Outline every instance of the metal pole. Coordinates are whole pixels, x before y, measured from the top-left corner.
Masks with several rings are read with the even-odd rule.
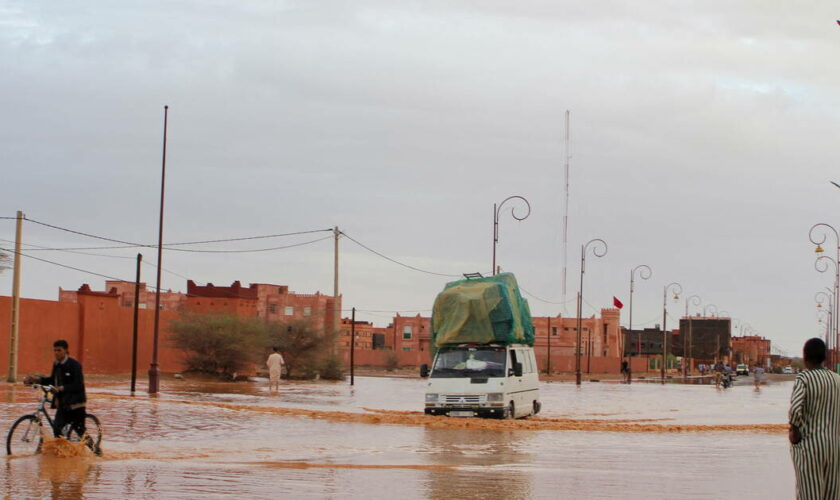
[[[628,333],[627,338],[632,337],[633,309],[634,276],[634,268],[631,272],[630,288],[629,299],[629,318]],[[631,370],[632,362],[632,349],[627,352],[628,370]],[[627,384],[631,384],[632,376],[627,376]],[[641,334],[639,332],[639,338],[638,340],[640,345],[640,338]],[[624,352],[622,352],[622,357],[624,356]]]
[[[834,317],[832,317],[835,336],[837,336],[838,323],[840,323],[840,316],[838,316],[838,309],[837,304],[840,303],[840,238],[837,238],[837,252],[836,256],[834,298],[834,305],[833,309]],[[836,346],[831,338],[829,353],[829,358],[831,371],[835,371],[836,357],[833,350]]]
[[[581,385],[581,362],[582,318],[582,308],[583,280],[585,269],[585,245],[582,245],[581,250],[581,261],[580,282],[580,286],[578,294],[577,309],[577,329],[576,362],[576,385]]]
[[[496,266],[496,249],[499,237],[499,232],[498,225],[500,212],[503,205],[510,200],[517,199],[523,201],[527,210],[524,216],[521,217],[517,216],[514,210],[511,211],[511,216],[516,220],[521,221],[527,218],[530,214],[531,210],[530,203],[524,197],[517,195],[513,195],[508,197],[498,204],[498,205],[494,203],[493,210],[493,218],[494,222],[493,229],[493,241],[492,274],[496,274],[498,270]]]
[[[142,254],[138,253],[137,255],[135,288],[134,299],[132,347],[131,379],[130,388],[132,394],[134,394],[136,387],[137,355],[138,337],[138,324],[139,312],[140,290],[141,267],[142,261]]]
[[[550,376],[551,370],[551,318],[549,315],[548,319],[547,342],[547,363],[546,374]]]
[[[351,314],[351,345],[350,368],[350,385],[353,386],[354,384],[354,355],[356,339],[355,334],[355,307],[353,307]]]
[[[581,294],[582,293],[578,292],[577,297],[577,322],[576,351],[576,385],[581,386],[581,372],[580,368],[581,347]]]
[[[496,248],[498,240],[498,215],[497,204],[494,203],[493,208],[493,238],[492,261],[491,273],[493,276],[496,272]]]
[[[153,343],[152,359],[148,373],[149,377],[149,386],[148,391],[151,395],[159,392],[159,371],[158,356],[160,301],[162,263],[162,248],[165,192],[165,180],[168,110],[168,104],[164,108],[164,120],[163,143],[161,187],[159,227],[159,236],[157,258],[157,273],[154,320]]]
[[[21,262],[22,228],[24,217],[23,211],[17,211],[16,224],[15,254],[13,264],[13,275],[11,317],[9,363],[7,382],[12,383],[16,382],[17,378],[19,340],[20,294]]]
[[[667,357],[667,329],[666,325],[667,315],[667,285],[664,290],[663,299],[663,351],[661,369],[660,367],[661,375],[661,384],[665,384],[665,365]]]
[[[675,290],[675,300],[682,291],[682,287],[678,283],[674,282],[664,286],[663,299],[663,322],[662,326],[663,330],[663,339],[662,364],[660,369],[661,375],[661,382],[664,386],[665,380],[665,370],[667,361],[668,349],[667,317],[667,302],[668,290],[673,286]]]
[[[333,344],[332,351],[334,354],[339,333],[339,329],[341,312],[341,308],[339,302],[339,239],[341,233],[337,225],[333,228],[334,236],[334,293],[333,330],[336,340]]]

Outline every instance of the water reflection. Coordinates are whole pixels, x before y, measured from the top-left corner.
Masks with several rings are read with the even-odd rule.
[[[526,435],[512,431],[494,433],[443,429],[426,429],[423,434],[426,457],[429,464],[459,466],[454,470],[428,470],[427,475],[427,494],[429,498],[438,499],[465,498],[497,498],[514,499],[531,497],[531,473],[516,466],[531,462],[532,458],[528,451]]]

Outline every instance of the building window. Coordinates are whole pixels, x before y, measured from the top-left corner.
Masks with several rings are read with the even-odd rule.
[[[269,304],[269,313],[274,314],[276,313],[276,304]]]
[[[413,349],[410,347],[403,347],[402,350],[405,351],[410,351]]]
[[[557,328],[558,327],[552,327],[552,334],[553,336],[557,336],[558,331]]]
[[[307,307],[309,306],[303,308],[303,315],[306,316],[310,316],[311,314],[311,307]]]
[[[295,315],[294,314],[294,307],[292,306],[285,306],[284,311],[284,315],[289,316]]]
[[[411,340],[412,336],[412,326],[410,325],[405,325],[403,329],[403,337],[402,335],[403,340]]]

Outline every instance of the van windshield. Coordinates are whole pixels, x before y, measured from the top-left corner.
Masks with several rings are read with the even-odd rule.
[[[505,377],[506,348],[500,347],[460,347],[458,348],[443,348],[438,352],[430,378],[487,377]]]

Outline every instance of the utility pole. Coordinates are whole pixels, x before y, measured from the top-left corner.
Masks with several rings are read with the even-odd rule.
[[[354,387],[354,355],[356,339],[355,334],[355,307],[353,307],[351,314],[351,340],[350,363],[350,385]]]
[[[137,256],[135,288],[134,299],[132,346],[132,353],[131,376],[130,390],[132,395],[134,394],[136,386],[137,354],[138,336],[139,301],[140,301],[140,284],[142,257],[142,253],[138,253]]]
[[[547,340],[547,363],[546,374],[550,376],[551,370],[551,316],[548,316]]]
[[[16,382],[17,378],[19,335],[20,297],[20,272],[21,262],[22,228],[24,217],[23,211],[17,211],[16,226],[15,252],[13,268],[12,304],[11,317],[9,368],[7,382],[12,383]]]
[[[333,228],[334,238],[334,303],[333,328],[336,336],[338,336],[341,311],[341,308],[338,301],[339,301],[339,238],[341,233],[337,225]],[[335,345],[333,345],[332,350],[335,351]]]
[[[581,385],[581,331],[582,325],[581,321],[582,307],[581,301],[582,299],[580,290],[577,295],[577,320],[576,351],[575,349],[576,357],[576,376],[575,378],[577,387]]]
[[[159,234],[157,258],[157,280],[155,302],[154,321],[153,344],[152,359],[148,373],[149,379],[149,385],[148,392],[156,395],[159,391],[159,369],[158,356],[160,301],[162,261],[162,247],[164,212],[165,185],[166,150],[167,140],[168,108],[168,104],[164,108],[164,120],[163,143],[161,185],[159,227]]]

